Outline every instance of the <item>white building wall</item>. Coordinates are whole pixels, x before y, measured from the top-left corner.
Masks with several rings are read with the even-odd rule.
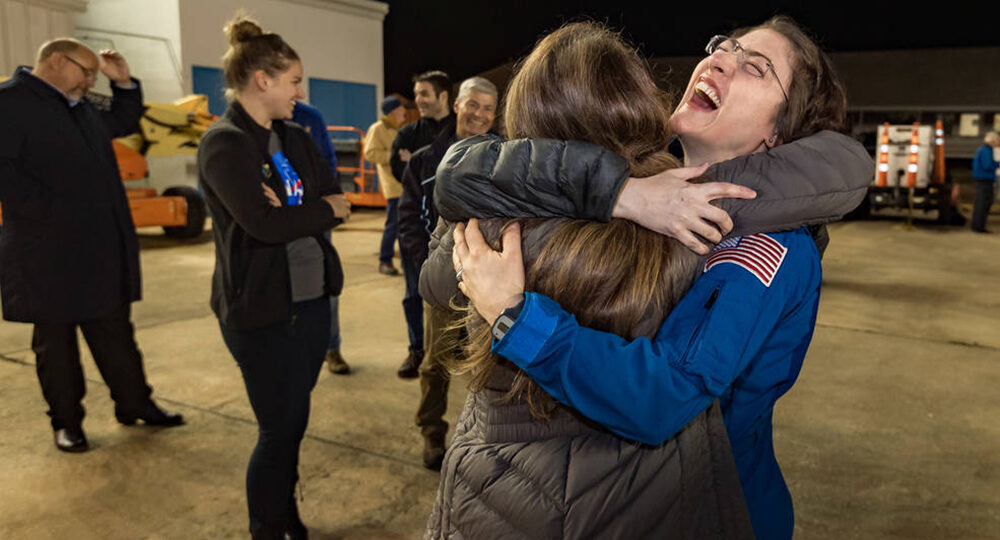
[[[18,65],[33,65],[37,50],[44,42],[57,37],[74,36],[72,14],[87,9],[87,0],[0,0],[0,77],[10,76]]]
[[[368,0],[215,0],[208,2],[201,0],[179,0],[185,88],[191,90],[191,69],[193,65],[222,68],[221,58],[229,46],[222,30],[226,22],[232,19],[238,9],[243,8],[267,31],[278,33],[295,49],[302,59],[306,78],[314,77],[376,85],[377,104],[383,94],[383,21],[388,9],[388,5]]]
[[[182,79],[180,26],[178,10],[178,0],[90,0],[86,12],[75,15],[76,37],[96,50],[111,48],[120,51],[126,58],[134,75],[142,81],[146,102],[170,102],[187,94]],[[106,88],[107,81],[98,82],[98,90]]]

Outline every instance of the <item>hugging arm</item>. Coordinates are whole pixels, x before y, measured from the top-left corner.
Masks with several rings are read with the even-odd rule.
[[[754,200],[719,199],[720,207],[729,213],[734,223],[732,235],[737,236],[753,233],[792,229],[802,225],[824,224],[838,220],[858,206],[866,194],[874,173],[874,163],[862,145],[852,138],[830,131],[822,132],[763,152],[726,161],[711,166],[706,173],[707,177],[739,183],[757,191],[758,195]]]
[[[581,327],[557,302],[536,293],[526,293],[522,312],[501,340],[494,342],[493,351],[519,366],[551,396],[623,436],[656,446],[672,436],[717,398],[723,395],[786,320],[813,321],[818,303],[820,269],[811,239],[805,233],[795,233],[784,263],[769,287],[736,264],[717,264],[707,271],[669,314],[654,339],[640,338],[630,341],[614,334]]]
[[[566,217],[609,222],[628,179],[628,164],[624,159],[599,146],[584,142],[543,139],[523,139],[504,142],[494,137],[483,136],[464,140],[452,146],[438,168],[435,199],[442,216],[451,221],[460,221],[473,217]],[[802,225],[834,221],[854,209],[863,197],[871,178],[874,164],[860,143],[844,135],[832,132],[823,132],[769,150],[712,165],[702,176],[702,180],[732,182],[758,191],[757,199],[721,199],[723,209],[733,214],[734,234],[790,229]],[[639,215],[622,216],[654,230],[669,232],[648,220],[663,219],[655,212],[645,212]],[[655,182],[641,182],[642,189],[658,189]]]

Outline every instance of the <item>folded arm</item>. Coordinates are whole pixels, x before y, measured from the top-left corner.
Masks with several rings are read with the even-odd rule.
[[[239,225],[255,238],[266,243],[285,243],[298,238],[315,235],[331,228],[339,222],[329,204],[321,199],[308,200],[297,206],[272,207],[260,187],[261,173],[256,168],[257,162],[246,157],[254,154],[240,150],[252,147],[243,134],[222,130],[205,135],[199,150],[199,164],[204,182],[217,196]]]

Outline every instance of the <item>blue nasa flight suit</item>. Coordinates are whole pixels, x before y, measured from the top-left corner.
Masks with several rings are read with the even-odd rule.
[[[535,293],[527,293],[521,313],[504,338],[493,343],[493,351],[517,364],[552,396],[620,435],[656,446],[673,436],[715,400],[719,398],[756,537],[763,539],[791,539],[793,530],[792,501],[775,457],[772,436],[773,404],[794,384],[813,333],[820,294],[821,266],[814,240],[805,228],[792,231],[765,235],[788,249],[768,286],[746,267],[731,261],[715,264],[704,273],[666,319],[654,339],[640,338],[630,342],[614,334],[583,328],[553,300]]]

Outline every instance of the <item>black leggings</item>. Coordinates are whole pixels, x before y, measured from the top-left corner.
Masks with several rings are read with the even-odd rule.
[[[285,530],[298,525],[293,489],[298,479],[297,470],[299,447],[308,423],[311,391],[316,382],[323,363],[330,331],[330,306],[328,296],[293,304],[293,317],[291,321],[263,328],[248,330],[233,330],[220,325],[224,341],[240,367],[251,404],[259,426],[259,436],[248,466],[246,483],[251,532],[255,538],[283,538]]]

